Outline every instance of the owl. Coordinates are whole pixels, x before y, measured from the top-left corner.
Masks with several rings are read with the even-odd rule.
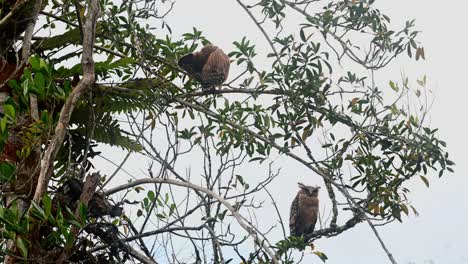
[[[297,194],[291,205],[290,214],[290,232],[291,236],[301,236],[305,234],[311,234],[314,230],[314,229],[318,216],[319,205],[318,192],[320,188],[319,186],[307,186],[301,183],[297,183],[300,189]]]
[[[178,62],[178,65],[185,70],[195,79],[201,83],[203,89],[211,89],[215,87],[220,87],[226,80],[229,74],[230,60],[228,56],[219,48],[211,44],[207,44],[200,51],[188,54],[180,58]]]

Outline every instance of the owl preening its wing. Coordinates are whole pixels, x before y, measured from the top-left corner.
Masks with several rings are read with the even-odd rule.
[[[291,205],[290,214],[290,230],[291,236],[301,236],[307,234],[311,234],[314,230],[315,226],[318,216],[319,205],[318,192],[320,188],[319,186],[307,186],[301,183],[297,183],[300,189],[296,196]]]
[[[210,89],[216,87],[220,87],[226,80],[229,74],[230,60],[228,56],[219,48],[211,44],[207,44],[200,51],[188,54],[180,58],[177,64],[195,79],[201,83],[203,89]]]

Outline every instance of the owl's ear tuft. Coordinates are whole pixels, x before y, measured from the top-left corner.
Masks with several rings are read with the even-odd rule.
[[[308,193],[311,192],[310,187],[311,186],[306,186],[306,185],[302,183],[298,183],[298,187],[302,190]]]

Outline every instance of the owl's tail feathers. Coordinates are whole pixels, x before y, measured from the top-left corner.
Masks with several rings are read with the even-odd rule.
[[[309,226],[306,233],[308,234],[312,234],[315,228],[315,224],[313,224]]]

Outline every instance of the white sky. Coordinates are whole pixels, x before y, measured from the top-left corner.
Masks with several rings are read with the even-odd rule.
[[[390,16],[393,24],[399,27],[407,20],[414,18],[418,29],[422,30],[420,40],[425,48],[426,62],[417,62],[404,58],[404,63],[397,61],[384,70],[378,73],[377,78],[382,83],[388,83],[388,80],[400,80],[401,72],[413,80],[426,74],[428,78],[428,86],[435,94],[435,101],[430,114],[431,127],[440,128],[440,137],[448,143],[448,151],[456,165],[454,174],[447,174],[439,180],[435,173],[428,177],[431,183],[429,190],[417,178],[412,186],[411,202],[418,210],[421,216],[417,217],[412,215],[401,224],[396,222],[378,229],[390,250],[400,264],[468,264],[468,225],[465,220],[468,216],[468,196],[466,191],[468,168],[464,153],[468,147],[464,114],[468,91],[466,85],[468,34],[466,28],[468,24],[468,2],[462,0],[434,1],[413,0],[409,1],[399,0],[387,1],[379,0],[377,4],[382,12]],[[256,44],[258,53],[263,54],[268,51],[269,47],[256,27],[235,0],[177,0],[173,13],[166,18],[176,37],[183,32],[191,32],[193,26],[203,31],[205,36],[217,45],[227,50],[233,49],[232,41],[240,40],[244,35]],[[366,223],[361,225],[337,237],[315,241],[315,245],[329,256],[328,264],[357,263],[389,263]],[[282,160],[277,165],[283,168],[283,177],[273,184],[271,191],[282,195],[278,205],[287,220],[289,213],[289,205],[297,190],[296,183],[300,181],[313,184],[303,173],[307,172],[291,160]],[[309,257],[305,263],[321,263],[317,257]]]

